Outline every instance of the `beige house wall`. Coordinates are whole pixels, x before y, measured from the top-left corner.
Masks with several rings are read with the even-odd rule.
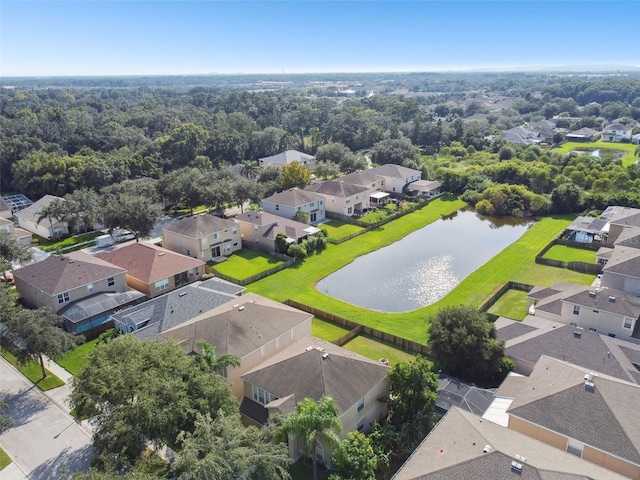
[[[184,236],[171,231],[165,230],[163,236],[162,247],[180,254],[200,259],[206,262],[210,260],[202,257],[202,251],[200,248],[201,243],[199,239],[195,239],[191,237]]]
[[[627,339],[631,338],[636,319],[612,313],[605,310],[609,302],[607,296],[603,296],[602,308],[580,306],[579,315],[573,314],[574,304],[567,302],[563,302],[562,307],[562,322],[566,324],[574,323],[578,326],[586,330],[593,329],[598,333],[606,335],[613,334],[618,338]],[[631,325],[629,329],[624,328],[624,319],[627,318],[631,321]]]
[[[212,250],[212,246],[220,246],[220,255],[229,255],[242,248],[240,228],[235,226],[218,232],[214,232],[206,237],[196,238],[186,236],[167,230],[164,231],[163,247],[178,253],[207,262],[213,259]],[[235,228],[236,233],[232,233]]]
[[[49,239],[57,235],[65,235],[69,233],[68,226],[66,223],[62,222],[56,223],[50,228],[46,227],[43,223],[38,224],[34,222],[24,219],[18,216],[18,225],[22,228],[39,236]]]
[[[351,215],[357,211],[365,208],[369,208],[369,196],[374,191],[368,190],[361,193],[347,197],[343,197],[327,195],[317,192],[325,197],[325,203],[326,211],[328,212],[345,215]],[[349,212],[349,208],[351,208],[352,212]]]
[[[389,382],[386,376],[373,388],[364,396],[364,408],[358,413],[358,404],[354,405],[342,414],[340,418],[343,428],[342,438],[345,438],[348,433],[357,429],[358,425],[362,422],[364,433],[369,433],[372,429],[373,424],[380,421],[382,417],[386,415],[387,409],[386,403],[380,402],[379,398],[387,398],[389,395]]]
[[[508,428],[512,429],[547,444],[566,451],[568,441],[567,437],[533,424],[525,420],[509,415]]]
[[[640,466],[624,460],[589,446],[585,445],[582,456],[583,459],[629,478],[636,480],[640,480]]]

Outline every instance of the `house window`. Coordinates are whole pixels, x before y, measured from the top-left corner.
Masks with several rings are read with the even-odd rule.
[[[214,233],[213,236],[214,240],[219,238],[219,236],[220,236],[218,232]]]
[[[570,325],[570,327],[575,327],[573,328],[577,327],[577,323],[572,322],[568,325]]]
[[[114,286],[115,284],[115,278],[113,277],[111,277],[107,279],[107,286],[110,287]]]
[[[632,319],[630,318],[624,318],[623,327],[623,328],[627,329],[631,329],[632,325]]]
[[[234,248],[236,246],[238,246],[238,242],[234,242],[233,244]]]
[[[358,403],[357,410],[359,412],[363,410],[364,409],[365,401],[364,397],[360,399]]]
[[[348,215],[351,215],[353,213],[353,209],[354,208],[350,207],[348,209]]]
[[[580,306],[578,305],[574,305],[573,310],[573,314],[575,315],[579,315],[580,313]]]
[[[357,425],[357,431],[362,432],[363,432],[364,428],[364,421],[360,421]]]
[[[168,279],[164,279],[157,282],[155,282],[155,291],[157,292],[162,291],[169,288],[169,281]]]
[[[600,311],[595,309],[594,308],[593,313],[598,314],[599,312]]]
[[[272,401],[277,399],[277,397],[272,395],[261,387],[252,384],[252,389],[253,399],[257,402],[265,405]]]
[[[573,439],[569,438],[567,444],[567,452],[579,457],[581,457],[583,452],[584,447],[584,443],[578,441]]]
[[[88,293],[92,293],[94,290],[94,285],[92,284],[88,284],[87,287],[87,291]]]
[[[69,293],[67,292],[57,295],[57,299],[59,304],[62,304],[68,302],[70,299]]]
[[[279,204],[276,204],[275,206],[275,210],[278,211],[279,211]]]
[[[598,331],[594,328],[591,328],[590,326],[589,331],[593,332],[597,332]]]
[[[316,442],[316,447],[315,451],[316,459],[324,463],[324,449],[321,443],[320,442]]]

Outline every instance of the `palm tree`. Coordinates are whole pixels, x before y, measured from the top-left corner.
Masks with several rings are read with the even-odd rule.
[[[199,357],[199,359],[204,370],[210,373],[217,373],[225,377],[225,372],[227,367],[231,366],[240,367],[240,358],[234,355],[228,354],[217,356],[215,352],[215,347],[204,340],[198,340],[197,345],[201,351]]]
[[[295,412],[290,413],[284,420],[277,434],[279,441],[287,438],[289,434],[304,436],[304,454],[308,459],[309,455],[312,460],[314,480],[318,480],[316,449],[319,441],[331,448],[337,447],[340,443],[339,435],[342,431],[342,425],[338,417],[338,411],[334,401],[331,397],[324,396],[317,402],[310,398],[306,398],[297,404]]]
[[[260,168],[257,161],[253,160],[246,160],[241,163],[241,168],[240,173],[244,176],[250,179],[254,179],[257,178],[260,170]]]
[[[62,214],[62,206],[60,200],[56,199],[48,204],[42,206],[41,210],[38,212],[38,216],[36,221],[36,225],[39,225],[42,220],[47,219],[49,223],[49,229],[50,227],[52,236],[53,236],[53,229],[54,221],[59,221]]]

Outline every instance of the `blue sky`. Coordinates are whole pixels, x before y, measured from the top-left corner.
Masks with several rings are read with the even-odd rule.
[[[291,1],[112,1],[12,1],[0,0],[0,75],[136,75],[232,73],[272,73],[399,71],[423,71],[577,65],[640,65],[640,34],[633,24],[639,5],[636,1],[469,1]]]

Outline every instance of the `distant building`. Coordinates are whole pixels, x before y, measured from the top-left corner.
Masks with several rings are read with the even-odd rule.
[[[294,161],[312,170],[315,165],[316,157],[305,153],[294,150],[288,150],[272,156],[259,158],[258,161],[260,167],[265,168],[271,166],[281,167],[293,163]]]
[[[632,128],[623,125],[618,123],[608,124],[603,130],[602,135],[602,141],[607,142],[627,142],[631,141],[632,137]]]

